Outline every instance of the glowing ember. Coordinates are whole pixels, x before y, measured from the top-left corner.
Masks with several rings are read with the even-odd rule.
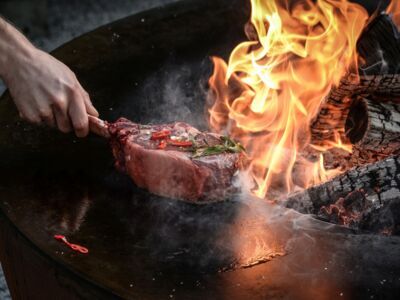
[[[330,216],[334,215],[337,219],[338,224],[342,225],[347,226],[351,225],[354,222],[359,222],[362,216],[362,213],[346,208],[344,204],[345,200],[344,198],[340,198],[336,203],[321,207],[320,212]]]
[[[326,171],[323,162],[323,152],[335,146],[348,151],[352,149],[337,137],[332,141],[328,141],[317,150],[321,152],[320,159],[312,162],[306,159],[305,149],[310,143],[310,126],[331,87],[336,86],[347,71],[356,73],[358,60],[356,49],[356,43],[369,16],[363,7],[345,0],[304,0],[293,3],[283,0],[251,0],[252,5],[251,26],[247,25],[247,31],[252,40],[240,43],[231,54],[227,65],[221,58],[213,57],[214,73],[209,81],[213,103],[209,110],[210,115],[209,122],[212,129],[218,132],[226,132],[245,146],[252,161],[249,167],[249,172],[256,185],[254,192],[258,197],[264,197],[272,190],[287,193],[297,188],[304,188],[328,179],[339,172],[339,170]],[[301,184],[293,180],[294,173],[301,169]]]

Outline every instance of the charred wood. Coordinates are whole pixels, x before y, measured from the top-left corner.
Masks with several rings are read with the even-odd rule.
[[[283,201],[283,205],[287,207],[292,208],[303,213],[310,213],[318,215],[326,214],[327,209],[332,209],[332,205],[343,205],[337,209],[345,209],[357,207],[356,211],[360,215],[353,220],[355,228],[376,232],[382,232],[389,231],[395,234],[400,234],[400,156],[394,156],[378,162],[362,166],[355,168],[324,183],[310,188],[301,192],[293,194]],[[353,214],[348,212],[347,217]]]
[[[363,62],[357,73],[349,73],[343,77],[338,86],[332,88],[311,127],[312,135],[312,144],[321,145],[324,141],[333,139],[335,131],[340,133],[342,140],[346,140],[344,128],[348,113],[354,99],[361,95],[375,95],[370,98],[377,101],[391,99],[400,99],[400,34],[390,17],[385,14],[381,14],[374,19],[367,27],[358,42],[357,47],[358,52]]]
[[[400,104],[392,103],[381,103],[362,97],[358,97],[353,103],[348,114],[345,126],[346,130],[346,134],[353,146],[353,160],[357,165],[377,161],[399,152],[400,148]]]
[[[340,133],[342,140],[346,141],[345,130],[345,125],[347,117],[353,102],[359,95],[375,95],[370,98],[377,102],[387,102],[391,99],[395,99],[396,102],[399,102],[400,96],[400,74],[374,75],[360,75],[360,81],[357,80],[357,75],[351,74],[342,79],[339,86],[331,90],[323,104],[317,117],[313,123],[311,128],[312,134],[312,143],[319,145],[324,141],[333,139],[335,131]]]

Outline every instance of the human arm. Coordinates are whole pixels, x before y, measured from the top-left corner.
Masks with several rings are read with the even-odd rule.
[[[27,38],[15,28],[0,17],[0,76],[6,84],[22,118],[30,122],[38,124],[44,123],[50,126],[55,126],[64,133],[74,130],[77,136],[82,137],[86,136],[89,130],[88,115],[99,116],[91,101],[89,95],[80,84],[75,75],[66,65],[32,45]]]

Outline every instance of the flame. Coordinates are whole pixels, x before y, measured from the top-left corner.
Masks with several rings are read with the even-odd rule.
[[[400,1],[398,0],[392,0],[386,11],[389,15],[391,15],[394,22],[400,30]]]
[[[325,141],[325,145],[315,145],[311,144],[310,146],[314,149],[320,152],[324,152],[335,148],[340,149],[346,152],[351,153],[352,153],[352,145],[353,144],[342,141],[340,133],[338,131],[334,131],[334,139],[332,142],[331,140]]]
[[[306,177],[302,179],[301,189],[325,180],[332,174],[324,169],[323,158],[316,162],[305,160],[304,150],[310,144],[310,125],[329,91],[332,87],[337,85],[344,74],[357,69],[356,43],[367,21],[368,14],[360,5],[341,0],[304,0],[293,2],[282,0],[251,0],[252,7],[251,18],[255,38],[241,43],[233,50],[227,63],[220,58],[213,57],[214,72],[209,81],[211,101],[209,124],[214,131],[227,133],[244,145],[251,159],[249,169],[256,186],[254,194],[264,198],[272,188],[278,188],[281,192],[288,193],[300,186],[293,181],[293,170],[300,165]],[[324,149],[335,146],[349,148],[341,140],[335,140],[323,145]]]

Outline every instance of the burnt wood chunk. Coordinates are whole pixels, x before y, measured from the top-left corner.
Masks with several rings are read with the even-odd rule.
[[[320,145],[327,140],[333,140],[335,131],[339,133],[342,139],[345,139],[344,130],[345,121],[351,105],[353,95],[358,87],[357,82],[357,76],[353,74],[350,74],[342,79],[338,87],[333,87],[325,99],[318,114],[311,127],[311,132],[312,144]]]
[[[312,143],[319,145],[324,141],[333,139],[335,131],[339,133],[342,139],[346,141],[345,128],[347,117],[353,102],[359,95],[375,95],[370,98],[377,102],[387,102],[392,99],[396,102],[399,102],[400,96],[400,74],[372,75],[360,75],[359,81],[356,74],[350,74],[342,79],[338,87],[333,87],[325,100],[316,118],[311,127],[312,137]]]
[[[346,134],[353,146],[353,160],[358,164],[372,162],[383,159],[391,155],[399,152],[400,146],[400,104],[392,103],[379,103],[363,97],[359,97],[353,103],[350,109],[345,126],[346,130]]]
[[[315,145],[323,145],[326,140],[335,140],[335,132],[340,134],[342,141],[353,144],[353,153],[349,156],[342,156],[328,152],[324,153],[326,167],[340,165],[347,172],[321,184],[291,195],[283,201],[284,205],[304,213],[312,213],[328,221],[364,230],[387,234],[400,234],[400,89],[400,34],[389,15],[381,14],[369,23],[358,41],[357,48],[360,59],[360,68],[356,71],[350,72],[343,77],[338,85],[333,87],[327,95],[319,112],[311,126],[311,143]]]
[[[360,215],[357,220],[357,228],[382,233],[389,228],[391,233],[398,234],[400,231],[400,156],[394,156],[375,163],[362,166],[355,168],[324,183],[293,194],[282,202],[285,206],[299,211],[303,213],[310,213],[319,215],[323,210],[341,201],[345,202],[344,207],[348,201],[348,206],[358,206],[358,212]]]
[[[344,126],[352,103],[359,95],[374,95],[370,98],[380,102],[396,99],[400,99],[400,35],[395,25],[389,16],[385,14],[381,14],[374,19],[366,28],[360,38],[357,45],[357,49],[361,59],[361,64],[357,74],[350,72],[343,77],[338,86],[332,88],[324,101],[319,113],[316,117],[311,127],[312,137],[312,144],[320,145],[324,141],[333,139],[335,131],[340,133],[341,139],[346,141]]]

